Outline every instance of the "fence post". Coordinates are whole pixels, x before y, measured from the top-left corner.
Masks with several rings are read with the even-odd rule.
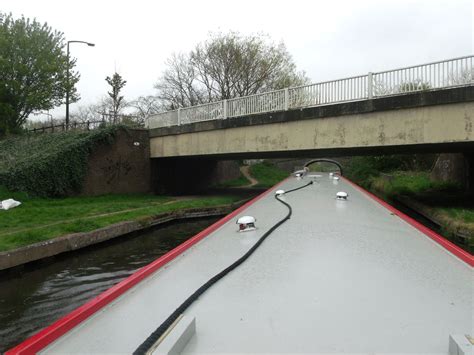
[[[177,121],[178,126],[181,125],[181,108],[178,108],[177,112],[178,118],[178,123]]]
[[[368,99],[373,99],[373,73],[371,72],[369,72],[367,77],[368,79]]]
[[[224,100],[223,101],[223,119],[227,119],[228,115],[228,106],[227,99],[226,99]]]
[[[288,111],[289,107],[289,88],[285,88],[284,91],[284,110],[287,111]]]

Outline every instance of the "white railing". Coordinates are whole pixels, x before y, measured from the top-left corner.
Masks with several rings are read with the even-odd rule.
[[[281,111],[285,110],[285,89],[281,90],[259,94],[227,100],[227,117],[235,117],[268,112]]]
[[[218,101],[220,102],[216,102],[183,108],[178,110],[179,116],[179,124],[193,123],[196,122],[211,120],[219,119],[223,118],[223,101]]]
[[[360,76],[319,83],[291,88],[289,90],[289,103],[288,108],[291,109],[335,103],[339,102],[361,100],[367,98],[367,75]]]
[[[237,98],[184,108],[148,116],[148,128],[154,128],[178,125],[189,123],[250,115],[338,103],[370,99],[393,95],[400,95],[417,91],[432,90],[467,85],[474,85],[474,55],[467,56],[419,65],[330,81],[290,88]]]
[[[469,84],[473,83],[474,77],[473,56],[466,56],[447,60],[380,72],[372,74],[373,92],[373,97],[392,95],[397,95],[417,91],[445,88],[449,87]]]

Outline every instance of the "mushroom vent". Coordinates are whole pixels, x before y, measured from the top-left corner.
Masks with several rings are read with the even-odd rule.
[[[278,196],[285,194],[285,191],[283,190],[278,190],[274,192],[276,193],[275,194]]]
[[[345,192],[341,191],[336,194],[336,199],[341,200],[347,200],[348,194]]]
[[[250,216],[244,216],[240,218],[239,218],[236,223],[239,225],[239,232],[243,232],[247,231],[254,230],[256,229],[255,224],[256,219],[254,217]]]
[[[305,167],[303,169],[295,171],[294,173],[293,171],[293,175],[296,177],[302,177],[308,173],[309,172],[309,168]]]

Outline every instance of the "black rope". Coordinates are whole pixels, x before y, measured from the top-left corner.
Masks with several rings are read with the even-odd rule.
[[[305,168],[314,163],[322,162],[326,162],[331,163],[337,166],[338,166],[340,173],[341,176],[343,176],[343,170],[342,165],[338,162],[334,160],[325,158],[317,158],[319,159],[314,159],[310,161],[307,162],[304,166]]]
[[[208,289],[227,274],[236,268],[249,258],[268,236],[291,217],[292,213],[292,209],[290,205],[284,201],[281,200],[278,195],[275,195],[275,199],[286,206],[288,209],[287,215],[268,230],[245,254],[232,264],[217,274],[200,287],[179,306],[156,330],[151,333],[148,337],[132,354],[139,355],[146,354],[146,353],[185,310]],[[311,180],[308,184],[286,191],[285,194],[299,190],[313,184]]]

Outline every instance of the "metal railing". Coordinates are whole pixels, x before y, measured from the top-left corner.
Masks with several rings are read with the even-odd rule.
[[[413,66],[335,80],[289,88],[248,96],[219,101],[165,112],[149,116],[147,120],[147,128],[156,128],[203,121],[222,119],[286,110],[370,99],[393,95],[400,95],[417,91],[432,90],[474,84],[474,55],[445,60]]]
[[[69,130],[91,130],[103,127],[108,124],[104,121],[90,121],[80,122],[74,121],[69,123],[68,127],[64,122],[59,124],[46,126],[37,127],[29,129],[28,131],[34,133],[51,133],[64,131]]]

